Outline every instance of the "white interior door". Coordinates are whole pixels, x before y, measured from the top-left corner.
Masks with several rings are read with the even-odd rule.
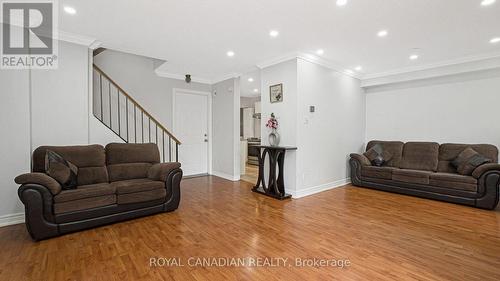
[[[207,95],[192,93],[188,91],[176,90],[174,94],[174,131],[177,137],[182,143],[179,147],[179,162],[181,163],[184,175],[191,175],[204,174],[208,173],[208,158],[209,148],[208,144],[209,122],[209,96]]]

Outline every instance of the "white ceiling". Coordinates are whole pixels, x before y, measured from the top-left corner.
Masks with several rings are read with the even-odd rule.
[[[324,50],[322,58],[349,69],[362,64],[364,74],[373,74],[485,54],[500,53],[500,44],[490,44],[489,39],[500,36],[500,1],[488,7],[480,6],[481,0],[349,0],[346,6],[338,7],[335,0],[185,0],[114,0],[60,0],[60,30],[97,38],[105,47],[166,60],[166,64],[161,67],[163,72],[178,74],[190,73],[195,77],[213,80],[235,73],[246,73],[256,70],[256,64],[294,52],[313,53],[320,48]],[[74,15],[68,15],[61,10],[67,5],[74,7],[78,12]],[[382,29],[387,29],[390,34],[385,38],[380,38],[375,34]],[[419,59],[411,62],[408,57],[418,47]],[[281,33],[277,38],[270,38],[269,33],[273,28]],[[234,58],[228,58],[225,53],[230,50],[235,52]]]
[[[240,95],[243,97],[260,97],[261,95],[260,91],[261,89],[261,75],[260,70],[256,70],[251,72],[245,73],[241,75],[240,88]],[[248,81],[251,77],[252,81]]]

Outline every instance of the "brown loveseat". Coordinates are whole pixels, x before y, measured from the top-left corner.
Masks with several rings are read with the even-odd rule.
[[[498,162],[498,150],[494,145],[480,144],[476,145],[460,144],[442,144],[426,142],[404,142],[370,141],[367,146],[365,154],[351,154],[350,162],[351,172],[351,180],[353,185],[450,202],[462,204],[487,209],[494,209],[499,202],[500,172],[500,166]],[[458,173],[456,168],[452,163],[464,150],[471,148],[483,156],[488,158],[490,163],[480,165],[472,171],[472,175],[463,175]],[[390,156],[389,160],[380,167],[372,165],[372,161],[367,158],[366,154],[373,151],[374,147],[378,147]]]
[[[179,163],[160,163],[160,157],[157,145],[153,144],[124,144],[112,143],[104,147],[100,145],[72,146],[45,146],[37,148],[33,153],[32,173],[20,175],[14,180],[21,185],[17,193],[25,206],[25,217],[27,229],[33,239],[39,240],[83,229],[162,212],[177,210],[180,198],[180,182],[182,178],[182,171]],[[47,150],[53,151],[78,168],[76,189],[63,190],[60,183],[45,173],[45,159]]]

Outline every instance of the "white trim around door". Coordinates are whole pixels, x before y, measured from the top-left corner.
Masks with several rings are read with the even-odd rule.
[[[208,161],[207,165],[208,169],[207,173],[212,175],[212,137],[213,133],[212,126],[212,94],[209,92],[191,90],[179,88],[174,88],[172,98],[172,126],[173,134],[176,135],[175,120],[176,99],[176,95],[182,93],[198,95],[205,96],[207,97],[208,108],[207,115],[207,124],[208,132],[207,136],[208,142],[208,158],[207,156]],[[182,142],[182,138],[180,141]]]

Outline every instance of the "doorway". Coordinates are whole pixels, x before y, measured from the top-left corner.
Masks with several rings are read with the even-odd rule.
[[[179,161],[186,176],[205,175],[211,173],[211,126],[212,122],[211,117],[211,94],[208,92],[203,92],[181,89],[174,89],[173,96],[173,129],[174,133],[181,142],[179,149]]]

